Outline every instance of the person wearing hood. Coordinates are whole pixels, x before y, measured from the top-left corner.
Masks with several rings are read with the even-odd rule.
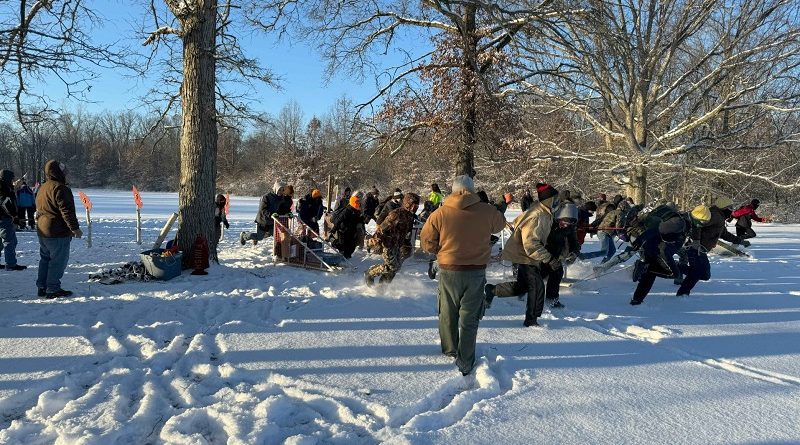
[[[630,303],[632,305],[640,305],[649,293],[657,277],[674,279],[680,275],[678,267],[675,262],[674,257],[685,243],[687,237],[696,236],[696,232],[692,229],[701,227],[709,222],[711,217],[709,210],[706,206],[698,206],[688,214],[683,214],[675,212],[664,217],[658,225],[647,229],[638,237],[634,241],[629,249],[640,250],[640,259],[635,263],[633,277],[638,283]],[[693,240],[692,245],[698,244]],[[699,267],[700,263],[694,263]]]
[[[578,208],[573,202],[562,202],[555,214],[555,219],[545,246],[552,256],[561,261],[542,265],[542,276],[546,281],[545,298],[552,308],[563,308],[564,306],[560,301],[560,284],[565,274],[564,264],[571,264],[577,259],[580,249],[576,233],[576,224],[578,220]]]
[[[227,216],[225,212],[225,208],[227,204],[227,199],[223,194],[218,194],[215,199],[215,236],[218,243],[221,239],[222,235],[222,226],[224,226],[226,230],[229,229],[230,225],[227,219]]]
[[[455,358],[459,371],[466,376],[472,372],[475,362],[475,347],[479,322],[484,312],[485,303],[483,290],[486,282],[486,266],[491,258],[490,236],[503,230],[506,224],[505,217],[490,204],[482,203],[475,193],[474,182],[470,176],[462,175],[455,178],[452,185],[452,192],[444,201],[442,206],[430,215],[423,227],[420,235],[421,247],[427,252],[436,255],[439,267],[438,297],[439,331],[442,354]]]
[[[290,213],[291,205],[291,199],[287,200],[285,194],[286,184],[279,180],[274,183],[272,192],[262,196],[259,205],[259,209],[255,220],[257,231],[253,232],[242,231],[240,235],[240,244],[244,245],[247,241],[252,240],[254,245],[266,237],[272,236],[274,228],[273,214],[284,215]]]
[[[65,165],[54,160],[50,160],[45,164],[44,173],[47,181],[40,186],[36,197],[37,217],[37,230],[40,247],[40,257],[37,282],[38,296],[43,296],[47,298],[68,297],[73,293],[61,288],[61,280],[67,266],[72,238],[81,238],[82,234],[78,221],[72,191],[66,184],[67,169]]]
[[[520,201],[520,204],[522,212],[526,211],[533,205],[534,201],[532,194],[530,189],[526,189]]]
[[[365,281],[368,286],[373,286],[375,277],[380,277],[380,283],[390,283],[402,266],[405,259],[411,256],[411,247],[407,242],[413,228],[421,197],[413,193],[407,193],[404,197],[402,207],[392,211],[378,227],[369,242],[371,246],[381,245],[384,263],[372,266],[365,273]]]
[[[488,308],[494,297],[511,297],[527,293],[527,300],[524,323],[525,327],[538,326],[537,320],[543,312],[545,297],[545,290],[542,274],[543,265],[548,265],[552,270],[561,267],[560,259],[549,251],[546,245],[553,223],[553,212],[559,205],[558,191],[550,185],[540,183],[536,186],[539,203],[515,219],[512,224],[514,230],[502,252],[502,259],[518,265],[518,273],[515,281],[501,283],[496,285],[488,284],[485,289]]]
[[[17,264],[16,251],[17,241],[15,224],[14,223],[18,215],[18,211],[16,194],[14,190],[14,172],[5,169],[0,171],[0,250],[3,251],[5,263],[5,270],[14,271],[26,270],[26,266]]]
[[[763,222],[772,222],[767,218],[760,217],[755,213],[761,203],[758,199],[753,199],[750,203],[741,207],[732,213],[731,217],[737,219],[736,226],[736,235],[742,239],[746,239],[756,237],[756,234],[752,228],[752,221]]]

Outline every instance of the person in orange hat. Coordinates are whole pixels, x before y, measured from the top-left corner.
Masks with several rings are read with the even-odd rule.
[[[319,225],[318,221],[322,218],[324,208],[321,191],[317,189],[313,189],[310,193],[301,198],[298,204],[298,216],[304,224],[319,234]]]
[[[358,231],[359,224],[363,224],[361,209],[361,198],[355,194],[349,198],[348,206],[339,211],[335,211],[331,219],[333,227],[331,232],[332,246],[338,250],[345,258],[350,259],[356,248]]]

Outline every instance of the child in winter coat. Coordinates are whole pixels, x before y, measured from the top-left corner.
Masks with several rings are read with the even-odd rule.
[[[217,194],[215,201],[215,236],[218,242],[221,240],[222,234],[222,226],[224,225],[225,229],[229,229],[230,226],[227,217],[225,210],[227,200],[225,196],[221,194]]]

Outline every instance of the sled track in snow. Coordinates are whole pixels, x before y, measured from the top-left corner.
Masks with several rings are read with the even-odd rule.
[[[736,374],[768,383],[781,385],[800,386],[800,378],[747,365],[729,359],[712,357],[659,343],[663,338],[675,335],[680,335],[680,331],[660,326],[643,327],[635,324],[616,324],[608,321],[604,314],[595,314],[593,318],[587,318],[586,315],[562,310],[564,320],[570,322],[577,323],[598,333],[623,339],[646,342],[671,352],[687,360],[704,365],[708,367]]]

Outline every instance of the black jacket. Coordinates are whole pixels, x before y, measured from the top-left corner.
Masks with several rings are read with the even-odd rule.
[[[521,208],[522,212],[524,212],[528,210],[533,204],[534,200],[532,196],[533,195],[525,194],[520,201]]]
[[[580,247],[578,243],[576,231],[574,226],[570,226],[566,228],[561,228],[559,224],[557,219],[551,229],[544,248],[555,258],[563,258],[570,253],[577,253],[580,251]]]
[[[315,199],[309,193],[299,200],[298,209],[298,215],[301,221],[307,225],[311,225],[314,219],[318,220],[321,219],[323,212],[323,202],[321,197]]]
[[[14,175],[10,170],[0,170],[0,218],[16,218],[18,211],[16,201],[16,194],[12,183]]]
[[[371,193],[367,193],[364,204],[363,214],[366,218],[366,216],[371,216],[375,215],[375,211],[376,211],[379,204],[379,200]]]
[[[381,224],[391,211],[401,207],[401,204],[395,199],[390,200],[384,205],[376,219],[377,224]]]
[[[357,231],[358,225],[363,223],[361,212],[348,205],[343,211],[334,212],[331,221],[333,227],[332,231],[335,237],[333,246],[341,252],[346,258],[350,258],[356,247]]]
[[[714,248],[720,238],[726,241],[736,244],[741,243],[742,239],[734,235],[727,230],[725,223],[730,214],[726,215],[726,211],[715,206],[709,208],[711,215],[711,219],[707,224],[699,228],[698,233],[693,234],[693,239],[697,238],[702,246],[708,251]]]
[[[282,196],[279,196],[273,192],[270,192],[262,197],[259,205],[259,209],[255,221],[259,226],[272,227],[273,223],[271,216],[274,212],[280,215],[289,214],[291,206],[291,201]]]

